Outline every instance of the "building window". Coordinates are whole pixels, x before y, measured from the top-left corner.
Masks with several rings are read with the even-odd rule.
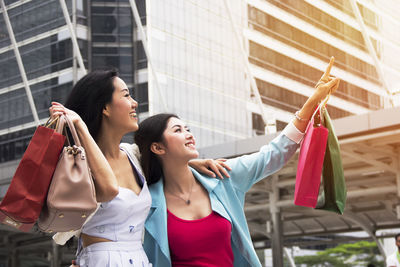
[[[273,50],[250,41],[250,62],[263,68],[274,72],[278,74],[312,87],[313,87],[322,75],[322,71],[309,66],[292,58],[279,53]],[[336,96],[348,101],[367,108],[370,109],[378,109],[382,107],[380,103],[381,97],[355,85],[342,80],[335,94]],[[265,91],[260,89],[261,94],[265,97],[275,99],[281,101],[286,98],[279,98],[273,97],[278,94],[278,92],[273,92],[270,90],[265,89]],[[257,81],[260,83],[259,88],[264,88],[262,81]],[[273,85],[268,85],[269,87]]]
[[[148,99],[148,84],[147,82],[145,83],[139,84],[134,88],[133,93],[133,97],[138,103],[138,108],[139,112],[146,112],[149,110]]]
[[[12,133],[0,136],[0,163],[15,160],[20,159],[24,153],[33,135],[35,128],[28,129]]]
[[[264,135],[265,133],[265,129],[263,120],[261,115],[256,113],[252,113],[252,128],[255,134],[258,135]]]

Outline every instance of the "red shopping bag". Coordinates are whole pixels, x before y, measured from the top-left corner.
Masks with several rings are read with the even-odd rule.
[[[297,169],[294,200],[295,205],[310,207],[315,208],[317,203],[319,190],[321,181],[321,176],[329,130],[320,124],[320,105],[309,123],[303,140],[301,144]]]
[[[38,218],[43,206],[52,177],[59,158],[60,153],[65,141],[65,136],[50,128],[54,121],[45,127],[39,126],[36,130],[18,166],[5,196],[0,205],[0,222],[14,227],[23,231],[29,231]]]

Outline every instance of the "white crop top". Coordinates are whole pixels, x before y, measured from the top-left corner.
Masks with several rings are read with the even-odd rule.
[[[90,220],[82,227],[82,233],[89,235],[108,239],[114,241],[130,242],[141,241],[144,229],[144,224],[150,209],[151,203],[151,196],[148,189],[147,184],[145,179],[134,163],[134,161],[129,153],[121,146],[121,150],[127,154],[130,162],[134,171],[140,179],[139,185],[142,185],[142,189],[138,195],[130,189],[122,187],[119,187],[119,192],[117,196],[110,201],[101,203],[99,208]]]

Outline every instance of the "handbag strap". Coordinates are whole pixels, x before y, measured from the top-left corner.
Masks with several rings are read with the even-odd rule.
[[[62,115],[59,117],[59,121],[57,129],[56,127],[56,132],[62,134],[63,131],[65,126],[65,121],[68,125],[68,127],[72,135],[73,140],[76,146],[81,146],[81,144],[78,136],[74,125],[67,115]]]

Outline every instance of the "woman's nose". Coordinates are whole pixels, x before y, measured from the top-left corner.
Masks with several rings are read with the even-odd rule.
[[[132,106],[136,108],[138,106],[138,102],[136,101],[134,101],[136,100],[131,97],[131,102]]]
[[[189,139],[194,139],[194,137],[192,133],[188,131],[186,131],[186,138]]]

